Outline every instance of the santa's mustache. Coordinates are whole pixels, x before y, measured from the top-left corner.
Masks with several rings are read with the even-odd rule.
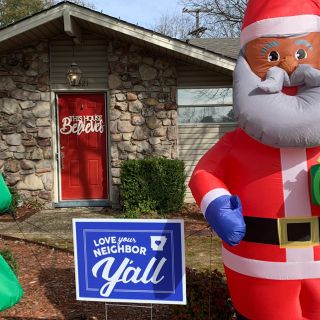
[[[314,68],[309,65],[305,64],[300,64],[294,72],[289,76],[287,72],[283,69],[279,67],[273,67],[268,70],[267,75],[265,80],[260,83],[258,83],[258,87],[262,90],[267,93],[276,93],[281,91],[285,87],[300,86],[304,85],[310,87],[316,87],[320,86],[320,70]]]
[[[275,68],[270,72],[266,80],[262,81],[257,75],[253,73],[244,56],[240,54],[234,73],[234,113],[240,127],[244,129],[249,135],[267,145],[278,147],[311,147],[320,145],[320,71],[311,67],[306,65],[302,65],[289,77],[285,72]],[[297,95],[293,96],[284,94],[281,90],[283,86],[293,86],[291,85],[299,86]]]

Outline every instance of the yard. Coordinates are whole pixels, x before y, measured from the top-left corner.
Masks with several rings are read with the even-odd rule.
[[[105,319],[105,307],[103,303],[76,301],[75,296],[74,271],[74,264],[72,250],[72,242],[60,239],[37,239],[46,244],[40,244],[5,238],[1,242],[0,249],[10,248],[19,265],[19,278],[25,291],[25,295],[20,303],[11,309],[3,312],[0,319]],[[185,222],[186,264],[188,269],[188,273],[191,278],[187,281],[195,283],[200,280],[193,273],[192,269],[203,270],[218,269],[222,272],[222,266],[220,258],[220,244],[218,239],[210,233],[205,222],[196,207],[188,206],[180,213],[169,217],[172,218],[183,218]],[[108,319],[147,319],[151,317],[150,309],[142,308],[132,308],[108,306]],[[181,307],[174,307],[157,305],[152,308],[152,319],[189,319],[176,316],[175,312],[181,311]],[[219,298],[217,289],[213,286],[212,293],[213,299]],[[208,279],[202,279],[204,287],[208,288]],[[223,317],[210,316],[211,319],[228,319]],[[204,305],[209,305],[206,301],[197,301]],[[199,319],[208,319],[199,313]],[[192,288],[193,293],[199,289]]]

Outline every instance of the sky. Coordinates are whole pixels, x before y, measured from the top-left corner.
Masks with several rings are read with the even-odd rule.
[[[102,10],[103,13],[120,19],[141,26],[147,28],[152,28],[156,23],[159,17],[164,14],[170,14],[175,12],[182,13],[183,5],[179,4],[179,0],[95,0],[93,2],[95,6],[95,10],[100,11]]]

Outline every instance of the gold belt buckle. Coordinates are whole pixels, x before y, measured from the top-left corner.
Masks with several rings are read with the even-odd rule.
[[[314,216],[313,217],[281,218],[278,219],[278,232],[280,247],[283,248],[304,248],[319,245],[319,228],[318,217]],[[303,223],[310,223],[310,241],[292,241],[288,240],[288,224],[300,224]]]

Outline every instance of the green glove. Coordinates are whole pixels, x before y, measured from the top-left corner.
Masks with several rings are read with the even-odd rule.
[[[19,302],[23,295],[23,291],[17,278],[12,270],[0,254],[0,311],[7,309]]]
[[[9,209],[12,200],[12,196],[9,189],[6,184],[1,173],[0,174],[0,213],[2,213]]]

